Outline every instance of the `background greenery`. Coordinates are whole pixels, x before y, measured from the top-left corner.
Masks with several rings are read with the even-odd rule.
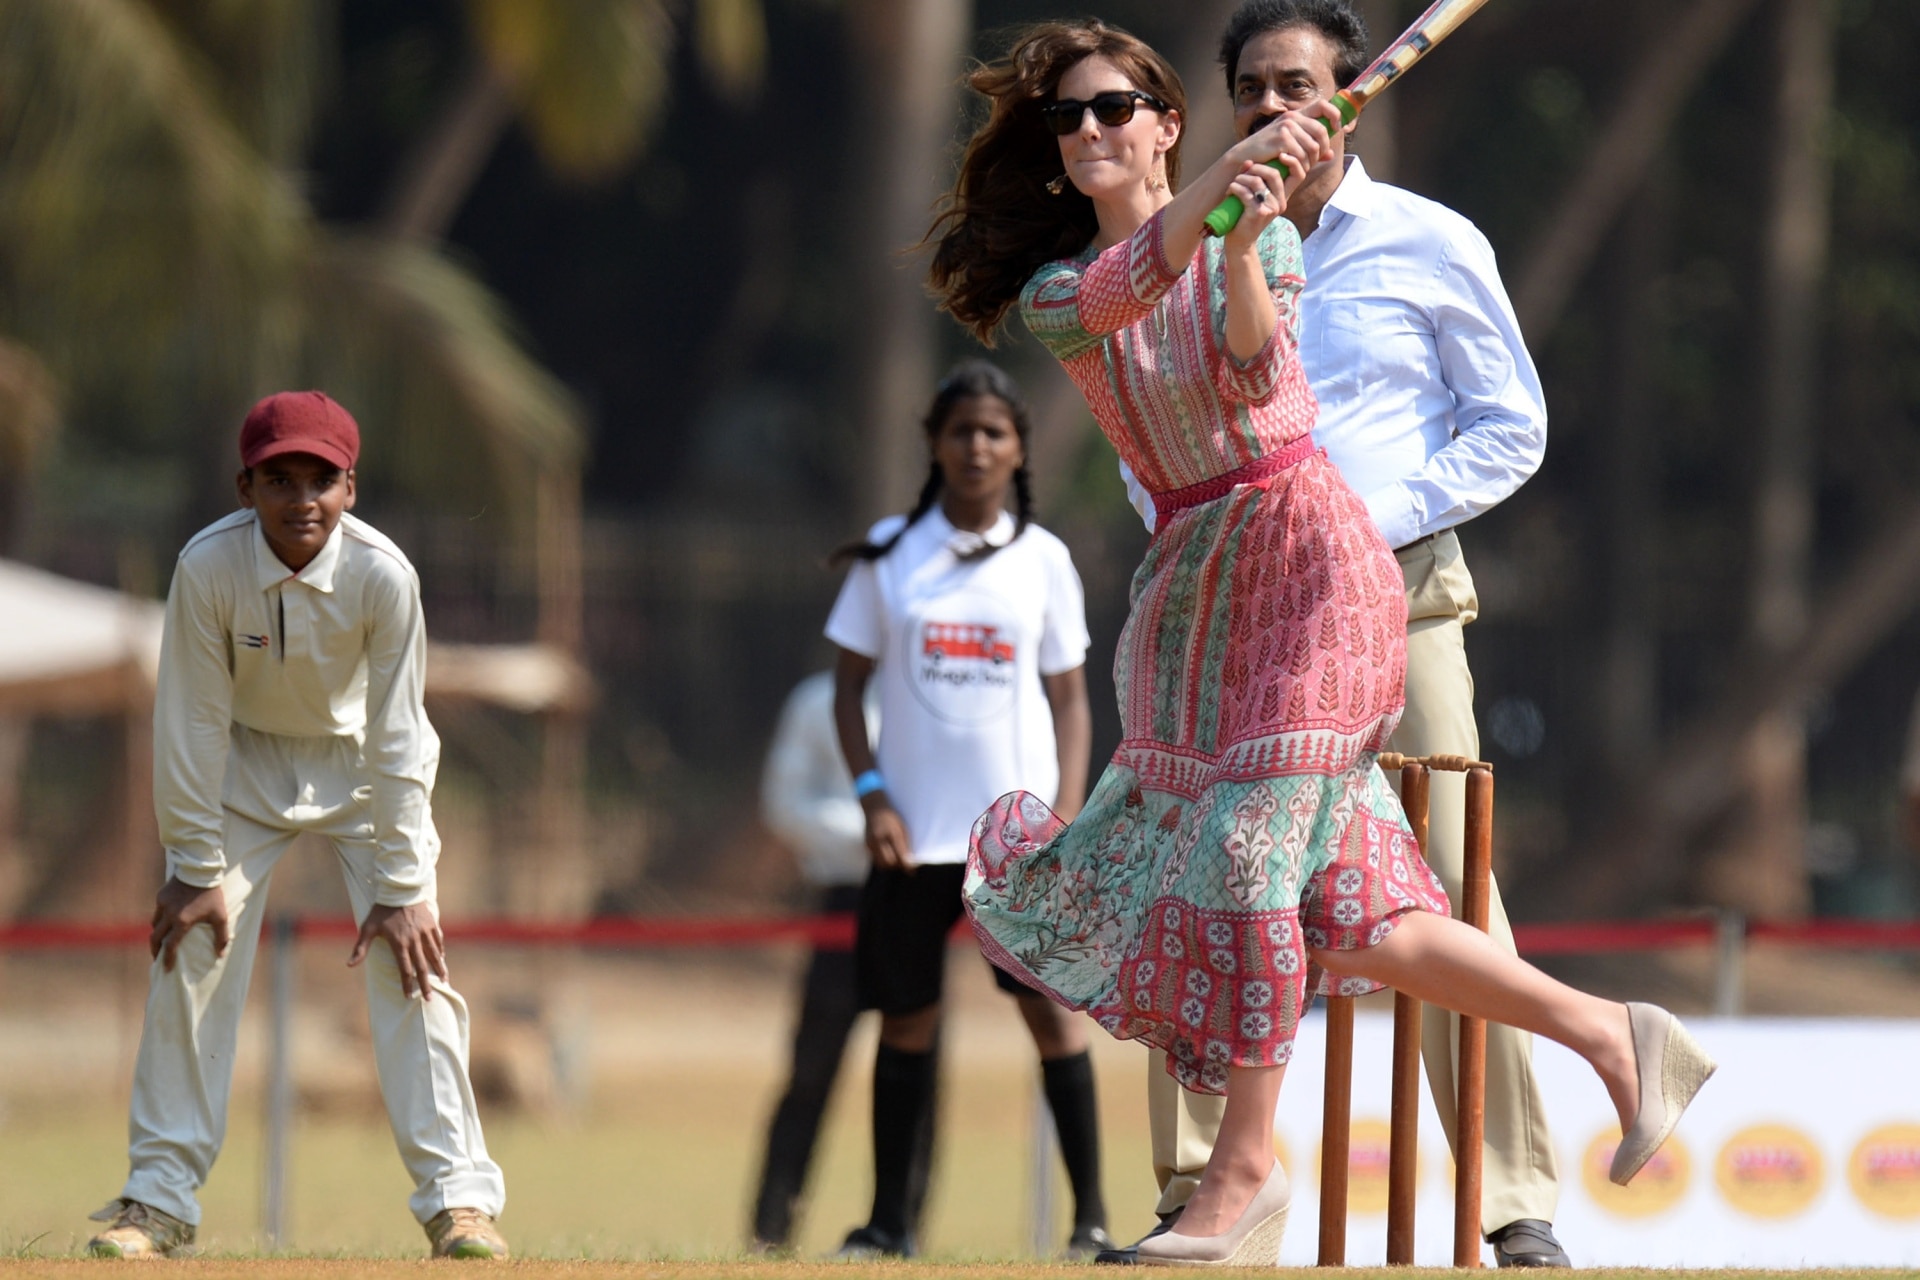
[[[817,631],[836,586],[823,553],[911,494],[895,477],[924,389],[882,396],[876,362],[933,373],[971,345],[929,311],[909,342],[896,317],[914,218],[876,221],[882,195],[923,214],[969,118],[954,83],[966,59],[1005,47],[1004,27],[1062,11],[1037,0],[237,0],[0,0],[0,521],[8,555],[158,595],[179,541],[227,507],[233,425],[255,395],[281,385],[326,384],[348,399],[369,430],[361,513],[396,535],[421,567],[439,638],[520,641],[541,630],[543,562],[531,536],[545,483],[578,475],[584,498],[580,647],[601,694],[587,734],[591,876],[580,909],[669,910],[786,894],[792,876],[750,817],[759,757],[781,696],[828,655]],[[1498,0],[1369,116],[1356,147],[1400,183],[1459,209],[1486,230],[1518,295],[1535,276],[1574,183],[1616,126],[1651,99],[1643,80],[1694,14],[1718,5],[1727,32],[1678,89],[1678,113],[1633,133],[1646,158],[1598,188],[1621,206],[1574,265],[1563,306],[1523,307],[1553,416],[1546,464],[1522,492],[1465,532],[1484,610],[1469,632],[1486,752],[1501,770],[1501,876],[1520,915],[1622,915],[1713,902],[1764,912],[1908,913],[1915,865],[1893,825],[1896,765],[1920,656],[1912,570],[1882,585],[1887,614],[1786,708],[1800,769],[1774,788],[1738,774],[1748,721],[1689,751],[1687,734],[1757,688],[1790,683],[1751,618],[1769,568],[1754,535],[1779,497],[1764,486],[1784,455],[1813,514],[1792,589],[1817,624],[1831,591],[1913,517],[1920,458],[1919,8],[1902,0]],[[1104,674],[1143,535],[1122,503],[1108,451],[1034,344],[1014,332],[999,352],[1040,402],[1042,514],[1071,544],[1090,592],[1099,757],[1118,735]],[[1782,23],[1813,12],[1834,90],[1817,114],[1818,208],[1830,220],[1812,294],[1785,321],[1806,364],[1799,454],[1768,443],[1782,303],[1766,249],[1784,150]],[[104,843],[102,729],[41,724],[29,759],[22,845],[36,868],[15,909],[61,911],[55,851]],[[448,797],[471,796],[499,860],[541,847],[540,814],[511,786],[542,748],[527,722],[476,709],[448,716]],[[1219,98],[1210,45],[1226,5],[1114,0],[1090,7],[1177,56],[1197,105]],[[1743,812],[1782,792],[1787,892],[1742,888]],[[899,24],[936,8],[957,23],[940,75],[921,74]],[[940,140],[903,171],[893,128],[929,102]],[[1706,771],[1684,819],[1655,796],[1679,760]],[[1368,3],[1383,37],[1412,15],[1411,0]]]

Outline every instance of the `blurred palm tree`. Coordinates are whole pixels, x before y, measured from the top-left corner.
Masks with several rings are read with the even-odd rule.
[[[412,238],[441,238],[509,121],[518,116],[550,170],[583,182],[601,179],[626,167],[644,143],[665,96],[675,20],[690,18],[695,52],[710,83],[723,97],[740,104],[758,93],[766,58],[765,16],[757,0],[464,0],[472,49],[462,81],[402,171],[382,219],[388,232]]]
[[[24,518],[23,478],[32,474],[47,443],[51,438],[59,420],[54,380],[41,361],[30,350],[0,338],[0,548],[14,539],[16,522]]]
[[[532,541],[541,641],[577,655],[582,637],[579,485],[586,433],[573,398],[521,345],[500,302],[437,244],[507,122],[517,116],[555,172],[586,180],[613,174],[635,157],[662,103],[675,20],[689,13],[701,61],[723,93],[751,94],[765,58],[760,0],[467,0],[474,70],[397,182],[387,218],[370,230],[346,231],[320,222],[302,190],[299,173],[336,59],[337,0],[0,0],[0,467],[0,539],[31,526],[44,547],[72,521],[171,546],[189,519],[227,501],[234,425],[253,398],[281,386],[324,385],[368,424],[367,471],[423,509],[503,512],[476,532]],[[580,865],[585,726],[571,713],[546,719],[535,828],[552,862]],[[36,464],[61,454],[60,492],[32,522],[20,509]],[[585,903],[528,901],[522,909],[565,913]]]
[[[755,0],[469,0],[464,9],[479,71],[469,80],[500,100],[488,129],[466,131],[466,168],[446,164],[444,118],[396,185],[392,216],[370,233],[344,233],[316,219],[297,176],[334,63],[335,0],[0,0],[0,343],[0,439],[12,476],[29,457],[44,457],[55,387],[71,437],[65,452],[114,476],[119,518],[167,527],[194,482],[225,486],[227,439],[240,412],[258,393],[288,385],[326,385],[378,427],[367,451],[382,480],[442,508],[452,494],[468,512],[496,502],[522,532],[540,504],[542,481],[577,478],[585,437],[577,406],[517,340],[504,309],[474,276],[434,246],[508,119],[518,115],[555,171],[586,180],[614,173],[636,155],[662,102],[676,19],[688,13],[704,67],[726,92],[751,93],[764,63],[764,21]],[[113,457],[141,460],[116,471]]]

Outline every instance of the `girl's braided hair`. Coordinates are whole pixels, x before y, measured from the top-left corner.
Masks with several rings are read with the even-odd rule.
[[[1014,380],[996,365],[978,358],[960,363],[939,383],[921,425],[929,441],[936,436],[957,403],[976,396],[992,396],[1002,401],[1010,411],[1023,451],[1029,443],[1031,430],[1030,411]],[[839,547],[830,558],[830,565],[839,565],[852,560],[877,561],[889,553],[907,530],[933,508],[944,481],[936,458],[914,504],[902,526],[883,542],[860,541]],[[1014,538],[1019,537],[1031,521],[1033,505],[1028,465],[1024,459],[1013,475],[1016,524]],[[999,548],[986,544],[975,555],[983,558]]]

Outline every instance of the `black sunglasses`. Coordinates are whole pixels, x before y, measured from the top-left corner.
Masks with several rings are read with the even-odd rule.
[[[1165,104],[1151,95],[1138,90],[1102,92],[1089,100],[1057,99],[1041,106],[1040,113],[1049,130],[1057,136],[1067,136],[1078,129],[1086,110],[1091,109],[1100,125],[1115,127],[1128,123],[1134,116],[1136,102],[1143,103],[1158,111],[1167,112]]]

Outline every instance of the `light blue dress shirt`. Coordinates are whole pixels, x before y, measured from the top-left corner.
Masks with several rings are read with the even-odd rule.
[[[1545,450],[1546,414],[1542,390],[1487,240],[1467,219],[1435,202],[1370,178],[1357,155],[1347,157],[1345,174],[1304,245],[1306,284],[1302,297],[1301,359],[1320,408],[1313,436],[1365,503],[1389,545],[1397,548],[1460,524],[1505,499],[1538,468]],[[1122,464],[1130,499],[1152,528],[1152,500]]]

